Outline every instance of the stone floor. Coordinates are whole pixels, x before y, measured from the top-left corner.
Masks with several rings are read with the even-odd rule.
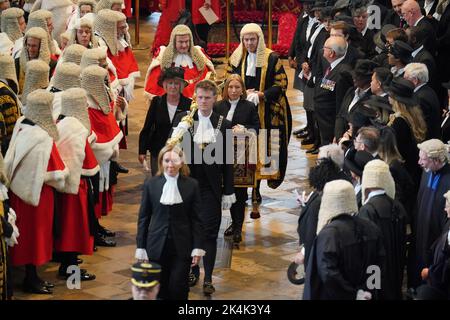
[[[298,245],[296,232],[299,209],[292,192],[296,187],[300,190],[308,188],[306,180],[309,168],[315,159],[305,154],[305,150],[301,149],[299,140],[292,137],[289,148],[289,161],[285,181],[277,190],[269,189],[264,181],[260,189],[263,199],[260,219],[252,220],[246,215],[243,241],[239,249],[232,249],[230,243],[223,239],[223,232],[230,220],[228,211],[223,213],[222,230],[220,234],[217,266],[213,278],[216,290],[211,299],[300,299],[303,287],[291,284],[287,279],[286,270],[296,252]],[[138,134],[143,125],[148,106],[143,99],[143,85],[149,60],[149,51],[159,16],[155,14],[142,23],[140,45],[134,48],[139,64],[142,76],[136,84],[135,99],[129,106],[129,126],[128,149],[121,152],[121,164],[130,169],[129,174],[120,175],[113,212],[100,222],[108,228],[117,231],[117,247],[113,248],[100,247],[93,256],[82,256],[84,262],[82,266],[97,276],[96,281],[82,282],[81,289],[67,289],[65,281],[56,277],[58,265],[54,263],[49,263],[39,269],[41,277],[56,284],[53,295],[36,295],[26,294],[20,291],[20,285],[23,273],[22,269],[15,269],[15,299],[126,299],[130,297],[130,266],[134,261],[136,224],[141,195],[141,190],[146,174],[137,160]],[[298,91],[292,89],[293,71],[284,63],[289,77],[289,89],[287,93],[293,115],[293,128],[296,129],[305,125],[305,114],[302,106],[302,97]],[[190,299],[200,300],[206,298],[202,293],[201,280],[195,287],[191,288]],[[130,22],[130,31],[134,40],[134,27]],[[224,64],[218,67],[219,76],[223,70]]]

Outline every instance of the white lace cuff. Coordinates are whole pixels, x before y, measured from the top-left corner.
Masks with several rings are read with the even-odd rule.
[[[138,260],[148,260],[148,258],[147,254],[146,249],[141,248],[137,248],[135,254],[135,258]]]
[[[201,249],[196,248],[198,249],[193,249],[191,255],[191,257],[197,256],[201,256],[202,257],[206,254],[205,250]]]
[[[230,195],[223,195],[222,198],[222,208],[223,210],[227,210],[231,208],[232,204],[236,202],[236,198],[234,193]]]
[[[4,201],[8,199],[8,190],[5,185],[4,185],[0,183],[0,201]]]

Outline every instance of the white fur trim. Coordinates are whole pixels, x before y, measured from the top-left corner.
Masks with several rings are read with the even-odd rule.
[[[147,70],[145,78],[144,84],[147,84],[148,77],[152,70],[156,67],[161,65],[161,60],[164,52],[166,48],[165,46],[161,46],[160,49],[160,51],[157,57],[152,59],[152,60]]]
[[[62,159],[68,168],[70,173],[67,177],[63,192],[71,194],[78,194],[83,162],[85,158],[85,152],[86,142],[89,132],[79,120],[73,117],[66,117],[58,122],[57,126],[59,133],[59,138],[56,144]]]
[[[123,136],[123,132],[119,130],[119,132],[113,139],[109,141],[104,143],[100,143],[96,142],[92,144],[92,149],[96,157],[99,164],[101,165],[106,162],[113,156],[114,152],[115,146],[118,145]]]
[[[65,182],[66,177],[69,175],[69,171],[67,167],[66,167],[62,170],[58,170],[46,172],[44,178],[44,182],[48,185],[52,186],[53,187],[57,190],[61,192],[64,192]]]
[[[95,133],[96,132],[91,131],[91,133],[88,137],[88,141],[91,146],[95,141],[96,141],[97,137]]]
[[[96,175],[99,171],[100,170],[100,166],[98,164],[96,167],[89,169],[82,168],[81,170],[81,174],[84,176],[88,176],[90,177]]]
[[[22,124],[24,117],[22,116],[16,123],[10,145],[4,159],[5,169],[6,174],[10,182],[10,190],[14,192],[18,197],[28,204],[35,206],[39,204],[42,187],[44,183],[53,143],[53,139],[41,128],[37,125],[33,126]]]

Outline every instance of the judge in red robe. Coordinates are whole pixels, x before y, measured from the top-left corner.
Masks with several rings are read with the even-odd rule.
[[[63,189],[68,171],[60,156],[54,141],[58,140],[58,131],[53,121],[51,111],[53,94],[45,90],[39,89],[29,94],[27,98],[27,107],[23,116],[17,121],[8,151],[5,157],[5,166],[7,177],[11,181],[9,197],[11,207],[15,210],[17,217],[16,224],[20,233],[20,242],[10,251],[11,261],[13,266],[26,265],[26,273],[23,285],[25,291],[42,294],[51,294],[53,285],[39,278],[36,271],[36,267],[50,261],[52,257],[53,245],[54,193],[54,189],[61,190]]]
[[[213,79],[215,76],[214,66],[207,55],[203,51],[200,47],[194,45],[191,31],[186,25],[177,25],[172,32],[170,41],[167,47],[162,46],[157,57],[153,59],[147,71],[145,82],[145,95],[150,99],[156,96],[162,96],[165,92],[163,88],[157,83],[162,70],[172,66],[184,68],[184,78],[188,83],[182,92],[185,97],[192,98],[195,86],[199,81],[206,79]]]
[[[90,122],[87,107],[87,99],[85,90],[78,88],[72,88],[62,92],[62,108],[57,125],[59,133],[59,138],[56,144],[63,160],[69,169],[69,174],[66,178],[64,193],[58,193],[59,220],[60,231],[55,240],[55,250],[61,253],[61,266],[58,273],[64,277],[68,277],[67,268],[72,265],[77,265],[77,254],[92,255],[93,251],[95,230],[95,220],[92,187],[89,178],[98,173],[100,168],[90,145],[89,140],[95,139],[95,134],[91,133]],[[81,280],[93,280],[96,276],[81,272]]]

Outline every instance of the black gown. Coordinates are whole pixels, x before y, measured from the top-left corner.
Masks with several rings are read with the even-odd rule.
[[[372,265],[380,266],[383,275],[385,253],[380,230],[373,222],[346,214],[336,216],[328,225],[322,229],[314,241],[307,266],[303,299],[308,300],[355,300],[359,289],[372,292],[372,298],[376,299],[378,293],[376,289],[370,290],[367,286],[367,281],[369,276],[368,267]]]
[[[372,197],[366,204],[362,206],[358,214],[359,217],[372,221],[380,228],[383,236],[383,242],[386,252],[386,267],[380,295],[382,299],[391,300],[402,300],[402,290],[403,274],[406,261],[406,213],[401,203],[392,199],[385,194]]]

